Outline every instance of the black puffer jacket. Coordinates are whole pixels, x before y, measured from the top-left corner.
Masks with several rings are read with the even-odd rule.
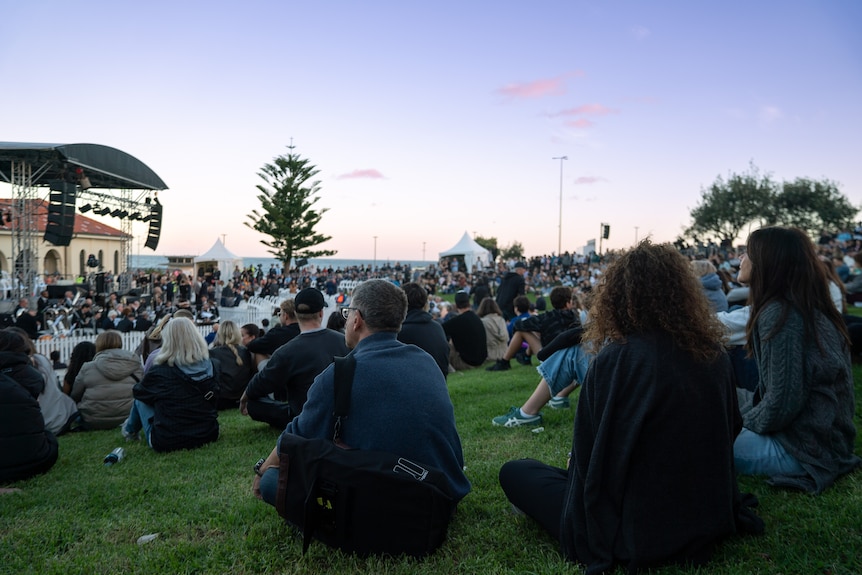
[[[0,484],[23,479],[45,472],[53,466],[58,456],[58,444],[54,435],[45,429],[45,424],[37,399],[45,384],[41,374],[32,367],[27,354],[2,351],[0,355]]]

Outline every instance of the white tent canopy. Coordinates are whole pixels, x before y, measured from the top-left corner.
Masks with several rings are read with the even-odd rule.
[[[491,256],[490,252],[472,239],[465,230],[464,234],[457,244],[448,250],[439,253],[439,258],[458,256],[462,256],[464,260],[467,272],[471,272],[475,269],[483,269],[491,263]]]
[[[230,278],[235,267],[243,268],[243,259],[235,255],[226,248],[221,240],[217,239],[213,246],[204,254],[194,258],[194,265],[196,273],[202,267],[208,267],[217,268],[221,273],[222,279],[226,281]]]

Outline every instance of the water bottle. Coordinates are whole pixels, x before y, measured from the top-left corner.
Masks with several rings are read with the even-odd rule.
[[[104,457],[104,466],[110,466],[117,463],[123,459],[125,455],[125,451],[123,447],[118,447]]]

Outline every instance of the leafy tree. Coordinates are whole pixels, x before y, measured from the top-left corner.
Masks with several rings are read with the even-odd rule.
[[[693,222],[686,232],[691,237],[703,236],[726,243],[733,242],[747,225],[756,222],[761,224],[772,223],[775,219],[773,204],[776,186],[768,175],[760,175],[758,168],[751,163],[749,173],[741,174],[730,174],[726,182],[720,175],[710,187],[701,191],[701,202],[690,212]]]
[[[849,228],[859,210],[838,190],[837,184],[828,180],[817,181],[806,178],[798,178],[791,182],[784,182],[775,202],[775,222],[781,225],[796,226],[806,231],[815,238],[821,230],[839,230]]]
[[[484,248],[490,252],[492,262],[495,261],[499,252],[498,241],[496,237],[485,238],[481,236],[475,236],[474,241]]]
[[[501,250],[501,255],[503,259],[522,259],[524,254],[524,249],[521,243],[516,241]]]
[[[336,251],[308,249],[328,241],[332,237],[314,233],[315,228],[329,208],[313,209],[319,198],[320,182],[312,179],[320,170],[294,152],[294,146],[290,145],[288,154],[275,157],[272,163],[264,165],[258,175],[265,182],[256,186],[260,193],[257,197],[261,204],[262,213],[255,209],[247,216],[249,220],[245,225],[272,238],[261,241],[272,255],[284,263],[285,270],[289,268],[292,258],[310,258],[335,255]]]

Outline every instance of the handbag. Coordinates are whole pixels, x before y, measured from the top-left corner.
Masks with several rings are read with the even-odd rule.
[[[279,450],[279,474],[276,503],[279,514],[303,532],[303,554],[307,551],[312,538],[347,552],[360,555],[379,554],[422,556],[430,554],[443,543],[456,504],[446,475],[438,469],[389,452],[350,449],[342,442],[342,425],[348,415],[355,360],[352,355],[335,359],[333,440],[309,439],[290,434],[282,435]]]

